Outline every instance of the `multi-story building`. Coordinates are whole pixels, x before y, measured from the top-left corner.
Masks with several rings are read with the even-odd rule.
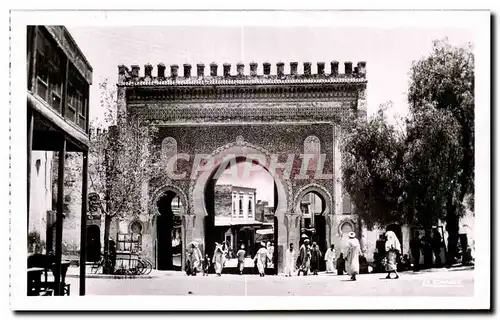
[[[252,254],[255,250],[255,231],[262,227],[263,222],[256,218],[256,189],[229,185],[215,185],[215,222],[216,238],[218,242],[226,241],[233,252],[236,252],[238,247],[243,243],[247,249],[247,253]]]
[[[87,179],[89,136],[89,87],[92,82],[92,68],[66,28],[62,26],[27,26],[27,177],[28,213],[28,254],[38,253],[52,256],[55,263],[54,272],[56,282],[54,290],[56,295],[63,295],[60,285],[61,263],[63,252],[72,253],[80,261],[80,294],[85,294],[85,250],[81,250],[82,243],[86,243],[87,203]],[[76,162],[78,177],[73,179],[73,168],[67,168],[74,154],[78,153],[81,160]]]

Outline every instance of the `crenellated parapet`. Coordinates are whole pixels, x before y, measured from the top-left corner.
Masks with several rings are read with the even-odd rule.
[[[353,66],[353,62],[347,61],[343,63],[342,74],[337,61],[333,61],[328,65],[323,62],[317,62],[316,67],[317,72],[312,74],[312,62],[303,62],[303,73],[298,72],[298,62],[289,62],[288,74],[286,71],[284,62],[276,62],[274,69],[271,63],[263,62],[260,74],[257,62],[252,62],[247,66],[242,63],[237,63],[234,69],[230,63],[224,63],[221,68],[215,63],[211,63],[209,72],[205,72],[205,66],[202,62],[196,65],[196,72],[192,72],[192,64],[182,64],[182,75],[180,75],[179,66],[175,64],[171,65],[168,74],[166,66],[162,63],[157,64],[155,74],[154,67],[149,63],[144,66],[144,73],[141,74],[139,65],[133,65],[129,67],[122,65],[118,65],[118,86],[180,86],[185,85],[194,86],[264,84],[297,84],[334,83],[345,84],[366,83],[366,62],[362,61]]]

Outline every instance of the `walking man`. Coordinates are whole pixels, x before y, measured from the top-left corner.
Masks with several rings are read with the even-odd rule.
[[[295,265],[296,253],[294,248],[293,243],[290,243],[289,248],[286,252],[285,255],[285,276],[287,276],[291,277],[295,270]]]
[[[246,252],[245,250],[245,246],[242,244],[240,248],[237,253],[238,265],[239,274],[242,275],[244,270],[244,264]]]
[[[256,262],[258,270],[260,276],[263,277],[265,276],[265,271],[266,263],[268,258],[268,254],[265,243],[261,243],[261,247],[257,252],[254,258],[255,263]]]
[[[321,252],[316,242],[313,242],[312,248],[311,251],[311,270],[313,274],[314,275],[318,275],[320,261],[321,259]]]
[[[298,265],[298,275],[300,276],[301,271],[305,277],[309,271],[310,267],[310,260],[311,256],[309,243],[309,239],[305,239],[304,242],[300,248],[299,252]]]
[[[335,245],[331,244],[330,248],[328,248],[325,254],[324,261],[325,259],[326,269],[326,273],[333,273],[335,268],[334,266],[335,256],[335,251],[334,246]]]
[[[413,238],[411,239],[410,243],[410,247],[411,253],[413,260],[413,271],[415,272],[419,271],[420,267],[420,259],[421,245],[420,236],[418,231],[416,231]]]
[[[347,253],[346,257],[347,263],[347,273],[352,276],[349,278],[353,281],[356,281],[356,277],[359,273],[360,267],[359,258],[361,254],[361,250],[359,241],[356,237],[355,232],[349,232],[349,239],[347,245]]]

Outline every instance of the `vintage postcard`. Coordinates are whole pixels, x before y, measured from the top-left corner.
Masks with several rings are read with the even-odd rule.
[[[207,11],[20,11],[11,11],[11,309],[21,310],[249,310],[490,309],[490,303],[490,69],[490,13],[486,11]]]

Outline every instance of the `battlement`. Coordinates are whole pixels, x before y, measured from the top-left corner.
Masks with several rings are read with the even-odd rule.
[[[179,73],[179,66],[175,64],[170,65],[170,73],[166,75],[166,66],[162,63],[158,63],[156,75],[153,75],[153,65],[149,64],[144,65],[144,75],[140,76],[140,69],[139,65],[133,65],[129,68],[123,64],[118,66],[118,86],[177,85],[222,85],[282,83],[366,83],[366,61],[360,61],[354,68],[352,62],[348,61],[343,63],[344,74],[339,72],[339,61],[331,61],[327,70],[325,62],[317,62],[316,74],[312,73],[311,62],[303,62],[303,73],[298,74],[298,62],[289,62],[289,73],[285,73],[285,63],[277,62],[274,69],[269,61],[262,64],[262,73],[258,72],[258,64],[254,62],[249,63],[249,68],[245,69],[245,64],[237,63],[234,69],[230,63],[224,63],[220,69],[214,62],[209,65],[210,71],[205,74],[205,64],[199,62],[196,66],[196,74],[193,74],[191,64],[183,64],[183,77]]]

